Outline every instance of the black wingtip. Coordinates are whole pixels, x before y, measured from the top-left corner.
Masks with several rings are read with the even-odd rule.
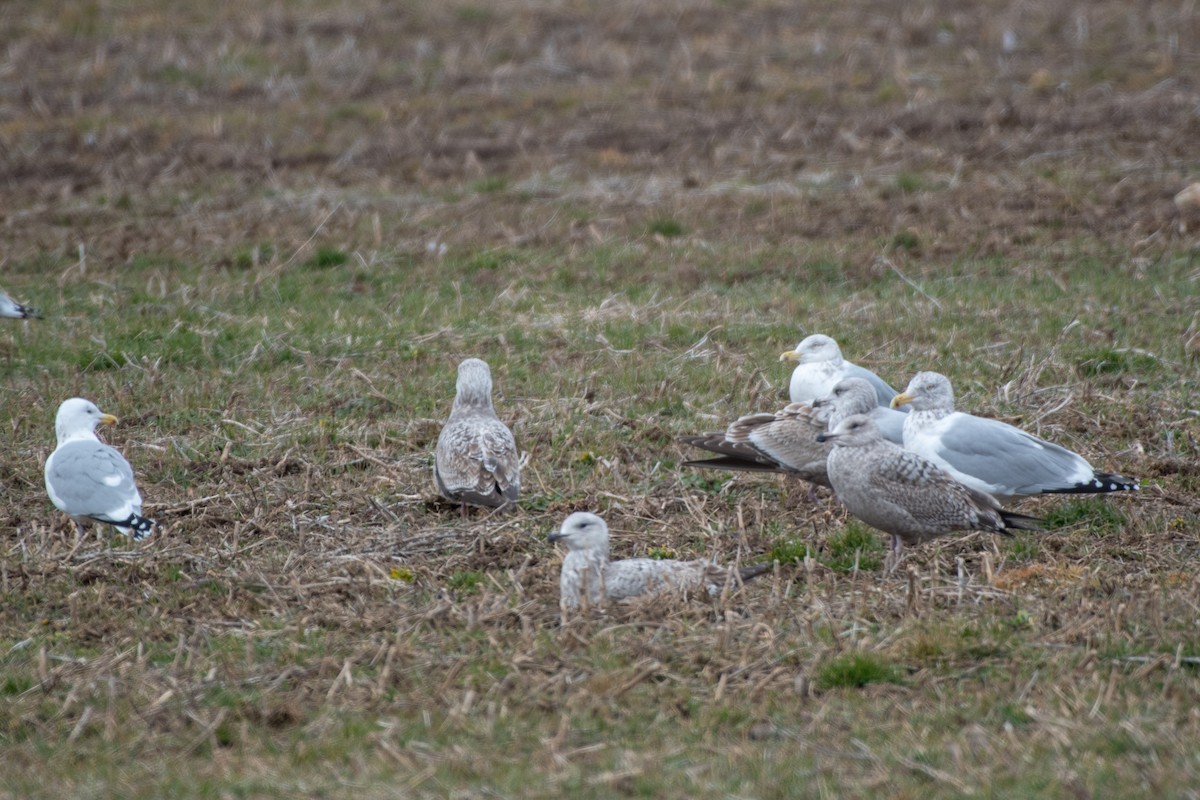
[[[1065,488],[1048,490],[1045,494],[1103,494],[1126,491],[1140,491],[1140,485],[1138,479],[1130,478],[1117,474],[1097,472],[1091,480]]]
[[[1005,510],[999,512],[1006,529],[1017,530],[1028,530],[1033,531],[1044,530],[1046,521],[1041,518]]]
[[[766,562],[758,564],[739,568],[739,578],[743,583],[749,581],[766,573],[773,569],[773,562]]]
[[[134,541],[141,541],[147,538],[151,535],[156,524],[154,520],[140,516],[141,515],[133,514],[120,527],[128,528],[129,534]]]

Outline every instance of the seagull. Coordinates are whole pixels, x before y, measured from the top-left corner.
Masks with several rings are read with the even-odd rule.
[[[884,439],[874,421],[866,415],[854,415],[840,422],[835,429],[817,438],[833,444],[828,463],[829,478],[838,497],[852,515],[892,536],[888,570],[893,570],[901,559],[904,544],[913,545],[956,531],[980,530],[1006,534],[1009,529],[1037,530],[1042,520],[1002,509],[995,497],[959,482],[933,462]]]
[[[438,491],[445,499],[461,504],[461,512],[465,514],[467,505],[499,508],[515,504],[519,495],[519,457],[513,433],[496,415],[492,402],[492,383],[490,369],[484,360],[469,358],[459,364],[455,397],[450,416],[439,434],[435,454],[434,477]]]
[[[45,482],[48,495],[55,506],[73,519],[79,536],[84,535],[84,523],[91,522],[111,525],[138,542],[150,535],[156,522],[141,515],[142,501],[129,463],[117,450],[99,441],[94,429],[98,423],[113,425],[117,423],[117,417],[101,412],[95,404],[82,398],[71,398],[60,404],[56,417],[57,446],[45,463]]]
[[[903,412],[877,404],[877,393],[868,380],[856,377],[849,377],[841,380],[834,386],[829,395],[813,403],[813,408],[819,412],[829,407],[827,428],[832,429],[844,419],[855,414],[866,414],[875,421],[885,439],[897,444],[903,444],[903,428],[907,415]]]
[[[680,442],[719,454],[718,458],[682,462],[684,466],[736,470],[761,471],[788,474],[828,487],[824,466],[830,447],[816,442],[816,436],[825,430],[828,411],[818,414],[809,404],[793,403],[775,412],[744,415],[730,424],[726,431],[680,437]]]
[[[1003,501],[1014,498],[1049,493],[1103,493],[1138,490],[1138,481],[1120,475],[1098,472],[1080,455],[1000,421],[976,416],[954,410],[954,393],[949,379],[940,373],[926,371],[914,375],[905,392],[892,399],[892,404],[909,403],[913,409],[904,422],[904,447],[929,459],[966,485],[993,495]]]
[[[836,341],[827,335],[813,334],[801,341],[794,350],[783,352],[779,360],[798,362],[791,376],[789,387],[789,395],[792,402],[808,403],[827,396],[839,381],[847,377],[858,377],[868,380],[877,393],[878,405],[887,406],[897,392],[873,372],[845,360]]]
[[[687,561],[643,558],[609,561],[609,530],[603,519],[593,513],[575,512],[566,518],[560,529],[547,537],[549,542],[563,542],[569,550],[562,563],[560,578],[560,605],[564,610],[580,607],[585,593],[589,604],[596,605],[608,600],[614,601],[665,593],[703,589],[711,596],[718,595],[726,585],[736,586],[770,570],[773,565],[763,564],[742,568],[723,567],[703,559]]]
[[[18,303],[4,291],[0,289],[0,317],[4,318],[25,319],[31,318],[36,319],[42,318],[41,314],[37,309]]]

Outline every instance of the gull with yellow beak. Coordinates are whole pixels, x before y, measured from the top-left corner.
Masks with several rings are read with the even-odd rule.
[[[45,479],[48,495],[55,506],[72,518],[81,537],[84,532],[84,523],[91,522],[111,525],[121,532],[139,541],[149,536],[155,523],[141,515],[142,502],[130,464],[116,449],[101,442],[94,431],[98,424],[116,425],[117,417],[102,412],[95,404],[82,398],[71,398],[61,403],[56,416],[57,447],[47,460],[45,467]]]
[[[904,420],[903,447],[933,462],[966,486],[988,493],[1003,501],[1018,497],[1050,493],[1103,493],[1138,490],[1138,481],[1120,475],[1096,471],[1082,456],[1001,421],[976,416],[955,410],[953,389],[948,377],[928,370],[914,376],[904,392],[894,397],[891,404],[909,403],[913,409]]]
[[[837,343],[833,338],[822,334],[813,334],[802,340],[795,349],[781,354],[779,360],[797,362],[790,379],[789,392],[791,403],[808,403],[827,397],[841,380],[852,377],[862,378],[868,381],[877,394],[878,405],[887,407],[897,392],[873,372],[844,359]]]

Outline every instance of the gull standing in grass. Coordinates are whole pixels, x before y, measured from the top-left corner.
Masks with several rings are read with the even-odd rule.
[[[141,540],[149,536],[155,523],[141,515],[142,501],[129,463],[116,449],[101,442],[95,434],[95,428],[98,423],[116,424],[116,417],[101,412],[95,404],[82,398],[71,398],[60,404],[56,417],[57,446],[45,463],[45,482],[49,497],[55,506],[74,520],[79,536],[83,535],[85,521],[111,525],[135,540]]]
[[[887,406],[897,392],[873,372],[844,359],[836,341],[827,335],[813,334],[801,341],[795,349],[781,354],[780,360],[798,362],[792,373],[789,386],[789,395],[792,402],[808,403],[827,396],[839,381],[847,377],[858,377],[868,380],[877,393],[877,404]]]
[[[461,512],[465,514],[467,504],[493,508],[515,504],[519,495],[519,457],[513,433],[496,415],[492,402],[492,381],[489,366],[479,358],[469,358],[459,364],[455,398],[450,415],[438,438],[435,454],[434,477],[438,491],[444,498],[461,504]]]
[[[903,545],[914,545],[952,532],[976,530],[1005,533],[1010,529],[1039,530],[1039,519],[1004,510],[993,496],[958,482],[934,463],[883,438],[875,422],[867,415],[854,415],[840,422],[837,427],[818,438],[834,444],[828,460],[829,479],[839,499],[853,515],[892,537],[887,570],[894,570],[902,557]]]
[[[609,561],[609,532],[606,523],[597,515],[586,512],[576,512],[568,516],[558,531],[547,536],[549,542],[563,542],[569,548],[562,565],[560,577],[560,607],[573,610],[581,605],[585,596],[590,605],[670,592],[684,592],[701,589],[714,597],[727,585],[736,586],[771,569],[770,563],[740,568],[722,567],[704,559],[686,561],[643,558]]]
[[[0,317],[4,318],[27,319],[31,318],[40,319],[42,314],[36,309],[19,303],[0,288]]]
[[[1138,481],[1120,475],[1098,472],[1081,456],[1003,422],[955,411],[953,390],[949,379],[937,372],[919,372],[910,382],[905,392],[894,398],[892,404],[909,403],[913,409],[904,422],[904,446],[939,465],[962,483],[1003,500],[1047,493],[1101,493],[1138,490]]]

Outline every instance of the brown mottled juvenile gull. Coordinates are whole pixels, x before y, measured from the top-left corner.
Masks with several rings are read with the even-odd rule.
[[[875,421],[885,439],[898,444],[902,444],[904,423],[907,415],[900,411],[877,404],[877,395],[870,382],[864,379],[851,377],[839,381],[828,396],[814,403],[814,408],[821,410],[829,407],[827,427],[831,429],[837,426],[843,419],[856,414],[866,414]]]
[[[569,548],[560,572],[560,606],[565,609],[579,607],[585,595],[591,605],[601,604],[606,600],[615,601],[670,592],[705,591],[711,596],[719,594],[729,582],[736,586],[771,569],[771,565],[765,564],[739,568],[723,567],[703,559],[687,561],[643,558],[609,561],[609,533],[606,523],[597,515],[586,512],[576,512],[568,516],[558,531],[547,536],[550,542],[562,541]]]
[[[683,462],[684,466],[738,470],[762,471],[790,474],[823,486],[830,486],[824,470],[829,447],[816,441],[816,436],[825,430],[828,411],[817,413],[809,405],[794,403],[776,412],[745,415],[732,422],[726,431],[680,437],[680,441],[699,448],[720,454],[719,458]]]
[[[795,349],[781,354],[780,360],[799,362],[792,373],[789,385],[789,395],[792,402],[808,403],[827,396],[839,381],[847,377],[858,377],[867,380],[876,391],[878,405],[888,406],[897,392],[873,372],[844,359],[836,341],[830,337],[822,334],[813,334],[802,340]]]
[[[509,428],[498,419],[492,404],[492,383],[490,369],[484,361],[470,357],[459,364],[457,377],[456,394],[450,416],[440,433],[435,452],[434,477],[439,493],[450,501],[460,503],[463,514],[467,504],[495,508],[515,503],[519,495],[519,458],[514,438]]]
[[[889,568],[894,569],[901,557],[904,544],[912,545],[956,531],[978,530],[1005,533],[1010,529],[1039,529],[1036,518],[1007,511],[990,495],[961,484],[932,462],[883,439],[875,422],[867,415],[855,415],[843,420],[834,430],[819,437],[834,444],[828,460],[829,479],[839,499],[854,516],[892,536]]]
[[[1138,490],[1138,481],[1120,475],[1098,472],[1080,455],[1003,422],[955,411],[953,390],[949,379],[937,372],[919,372],[910,382],[905,392],[893,399],[893,403],[909,403],[913,408],[904,423],[904,447],[932,461],[967,486],[989,493],[1001,500],[1047,493],[1101,493]]]
[[[31,318],[40,319],[41,315],[38,310],[17,302],[3,290],[0,290],[0,317],[5,318],[26,319]]]
[[[102,413],[94,403],[81,398],[71,398],[61,403],[56,416],[57,446],[45,463],[45,483],[48,495],[54,505],[74,519],[79,535],[83,535],[85,522],[108,524],[137,541],[149,537],[155,523],[141,515],[142,501],[129,463],[117,450],[101,442],[93,431],[98,423],[116,424],[116,417]]]

